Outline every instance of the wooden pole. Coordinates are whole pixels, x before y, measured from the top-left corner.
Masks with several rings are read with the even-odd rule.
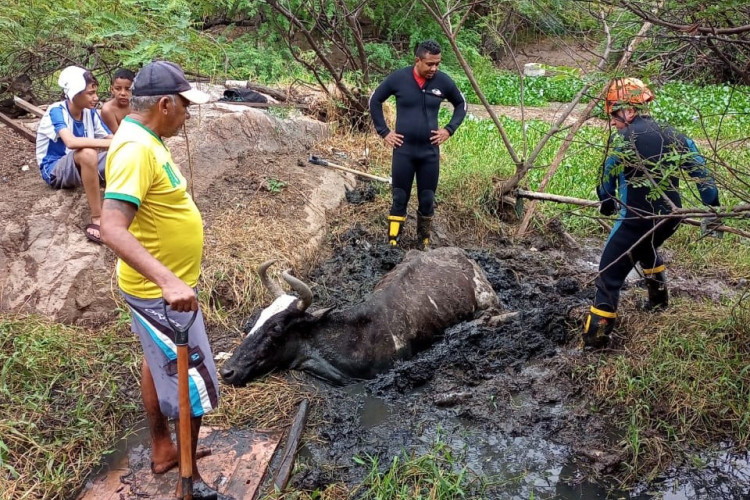
[[[14,95],[14,103],[19,107],[37,116],[37,117],[41,117],[44,115],[44,111],[40,108]]]
[[[324,166],[340,170],[347,172],[366,178],[390,184],[392,182],[391,178],[386,178],[363,172],[348,168],[331,162],[323,159],[316,156],[310,156],[308,160],[312,164]]]
[[[29,130],[21,125],[14,122],[11,118],[4,114],[0,112],[0,121],[9,127],[14,131],[28,140],[33,143],[36,143],[36,136]]]
[[[174,343],[176,347],[177,360],[179,420],[178,425],[179,465],[181,494],[180,500],[193,500],[193,465],[192,452],[193,448],[192,429],[192,420],[189,389],[189,330],[196,318],[199,311],[194,311],[188,323],[183,327],[172,321],[168,313],[167,302],[163,301],[164,316],[174,333]]]
[[[192,438],[190,400],[189,389],[189,383],[188,344],[177,344],[177,351],[178,388],[179,406],[180,473],[182,487],[182,500],[192,500],[193,495],[192,468]]]
[[[529,191],[519,189],[515,191],[518,197],[537,200],[548,201],[571,204],[582,206],[594,206],[599,205],[600,202],[591,200],[571,197],[545,193]]]

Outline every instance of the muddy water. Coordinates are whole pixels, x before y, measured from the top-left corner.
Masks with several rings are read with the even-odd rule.
[[[588,478],[605,477],[620,466],[624,456],[611,451],[616,438],[604,415],[592,414],[582,391],[572,383],[570,360],[578,356],[575,336],[581,326],[578,311],[587,306],[594,292],[590,285],[582,287],[589,277],[569,254],[541,241],[532,249],[500,245],[490,250],[466,250],[485,271],[501,302],[504,312],[516,314],[480,318],[452,327],[432,347],[375,379],[336,389],[312,380],[325,397],[318,410],[325,421],[316,431],[323,443],[308,443],[300,454],[301,465],[292,482],[295,488],[314,489],[339,481],[358,485],[369,470],[353,461],[354,456],[373,456],[386,465],[402,453],[433,453],[437,442],[447,445],[458,459],[457,463],[488,481],[484,488],[468,492],[468,498],[528,499],[533,498],[588,499],[606,498],[663,499],[742,498],[749,493],[750,466],[746,457],[704,457],[708,468],[675,471],[655,484],[638,486],[630,492],[619,491],[602,479],[592,482]],[[345,306],[362,301],[382,275],[399,263],[404,251],[381,244],[380,237],[355,226],[339,239],[342,243],[310,278],[316,300],[313,307]]]

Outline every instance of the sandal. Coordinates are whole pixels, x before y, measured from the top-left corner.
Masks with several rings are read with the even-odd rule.
[[[100,236],[101,234],[99,225],[91,223],[85,226],[84,231],[86,238],[93,242],[101,245],[103,243]],[[98,232],[99,236],[90,232],[92,230]]]

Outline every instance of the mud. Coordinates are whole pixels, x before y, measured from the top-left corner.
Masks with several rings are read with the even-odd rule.
[[[700,491],[728,491],[727,496],[713,498],[741,498],[750,469],[746,461],[734,474],[677,471],[657,483],[626,492],[601,479],[617,469],[626,457],[616,449],[617,440],[604,415],[592,413],[585,395],[572,381],[572,362],[582,355],[577,347],[581,307],[587,307],[594,291],[589,272],[576,265],[575,256],[541,239],[531,247],[501,246],[491,249],[466,249],[483,269],[499,298],[504,314],[489,315],[451,327],[432,347],[374,379],[344,388],[333,388],[310,378],[310,384],[315,384],[322,401],[315,410],[324,424],[310,431],[320,439],[310,440],[301,451],[292,487],[309,490],[322,489],[331,483],[360,484],[370,468],[355,463],[353,457],[376,457],[383,468],[402,453],[431,454],[437,442],[447,445],[472,476],[485,478],[486,484],[474,480],[466,498],[672,498],[677,499],[702,498]],[[363,300],[378,280],[401,260],[404,251],[384,244],[380,237],[355,224],[339,238],[330,258],[308,277],[316,297],[312,307],[346,306]]]

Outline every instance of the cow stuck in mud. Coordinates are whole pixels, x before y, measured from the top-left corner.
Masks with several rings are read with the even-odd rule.
[[[241,344],[220,370],[223,380],[234,385],[242,385],[271,371],[296,368],[334,384],[343,385],[353,380],[370,378],[391,367],[395,360],[408,358],[433,343],[446,328],[473,316],[475,312],[497,306],[498,298],[483,272],[460,248],[445,247],[426,252],[410,250],[401,262],[380,280],[367,300],[344,310],[321,309],[311,312],[306,311],[312,302],[312,293],[307,285],[285,272],[283,277],[300,297],[284,294],[279,284],[268,279],[267,270],[273,261],[263,263],[258,270],[263,285],[277,297],[270,306],[264,309]]]

